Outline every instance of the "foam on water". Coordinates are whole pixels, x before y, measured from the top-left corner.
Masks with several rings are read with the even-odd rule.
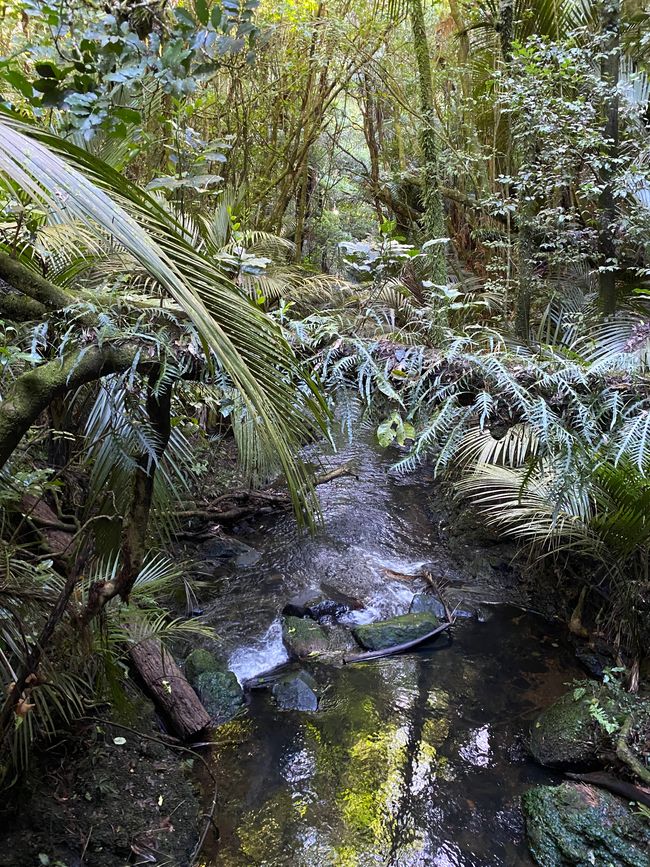
[[[234,672],[240,683],[273,669],[287,661],[289,657],[282,641],[282,629],[280,621],[274,621],[263,636],[255,643],[238,648],[233,652],[228,661],[228,668]]]

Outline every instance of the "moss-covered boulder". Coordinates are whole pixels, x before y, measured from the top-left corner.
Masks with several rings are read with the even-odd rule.
[[[196,683],[196,690],[204,706],[215,724],[219,724],[229,721],[244,707],[244,694],[234,673],[227,670],[219,671],[204,671],[198,675]]]
[[[430,612],[410,613],[385,620],[359,626],[353,630],[354,637],[362,647],[368,650],[378,650],[390,648],[406,642],[418,639],[435,629],[439,624],[438,618]]]
[[[195,648],[188,656],[185,661],[185,670],[186,678],[195,689],[198,676],[204,672],[211,671],[220,671],[224,669],[223,664],[210,652],[202,648]]]
[[[197,693],[214,723],[219,724],[230,720],[244,705],[244,696],[243,691],[234,673],[228,670],[225,664],[207,650],[197,648],[190,653],[185,662],[185,673],[188,680]]]
[[[531,731],[530,746],[532,755],[540,764],[550,767],[584,767],[596,764],[601,753],[612,746],[612,737],[624,720],[629,711],[623,699],[618,699],[608,687],[584,680],[584,685],[578,685],[541,713],[534,723]]]
[[[301,618],[293,616],[284,616],[282,622],[282,636],[284,644],[290,657],[300,659],[327,652],[329,645],[327,629],[309,618]]]
[[[282,632],[283,642],[291,659],[310,659],[311,661],[337,664],[341,662],[345,654],[356,649],[356,644],[349,629],[340,625],[323,626],[308,618],[300,618],[286,615],[282,620]]]
[[[566,865],[614,867],[647,867],[650,848],[650,825],[624,801],[604,790],[583,784],[565,783],[557,787],[537,787],[526,793],[522,799],[530,850],[539,867],[566,867]]]

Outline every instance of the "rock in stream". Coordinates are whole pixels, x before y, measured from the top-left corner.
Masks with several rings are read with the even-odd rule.
[[[243,691],[234,673],[228,670],[226,666],[207,650],[197,648],[190,653],[185,662],[185,673],[188,680],[199,696],[204,706],[214,723],[221,724],[233,718],[245,704]]]
[[[410,641],[415,640],[434,630],[439,624],[438,618],[434,614],[426,612],[405,614],[385,620],[359,626],[352,630],[354,636],[362,647],[370,651],[386,649]]]
[[[650,825],[640,814],[629,808],[626,802],[602,789],[579,783],[564,783],[558,787],[543,786],[532,789],[523,796],[523,806],[531,851],[540,867],[564,867],[568,865],[603,867],[648,867],[650,851]]]

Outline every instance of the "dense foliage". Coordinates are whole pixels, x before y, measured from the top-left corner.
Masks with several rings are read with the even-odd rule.
[[[380,445],[395,448],[396,471],[406,472],[426,460],[499,531],[517,537],[532,560],[554,557],[572,605],[590,603],[595,627],[614,643],[634,688],[648,637],[650,525],[650,396],[647,385],[650,333],[650,107],[648,15],[638,3],[528,0],[384,4],[313,0],[202,0],[96,3],[8,0],[0,24],[0,325],[0,485],[2,552],[0,571],[0,669],[6,694],[0,716],[5,784],[27,760],[31,741],[80,715],[88,701],[116,690],[132,643],[204,627],[166,614],[161,602],[185,572],[169,558],[173,538],[218,455],[234,441],[246,482],[259,487],[282,473],[299,519],[310,524],[318,512],[310,475],[299,459],[301,447],[341,423],[351,438],[362,419],[375,427]]]

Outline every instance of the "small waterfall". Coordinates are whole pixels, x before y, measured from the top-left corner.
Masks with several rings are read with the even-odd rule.
[[[274,621],[261,638],[252,644],[236,649],[229,658],[228,665],[229,669],[234,672],[240,683],[244,682],[260,674],[275,668],[288,660],[288,655],[282,640],[282,629],[280,621]]]

